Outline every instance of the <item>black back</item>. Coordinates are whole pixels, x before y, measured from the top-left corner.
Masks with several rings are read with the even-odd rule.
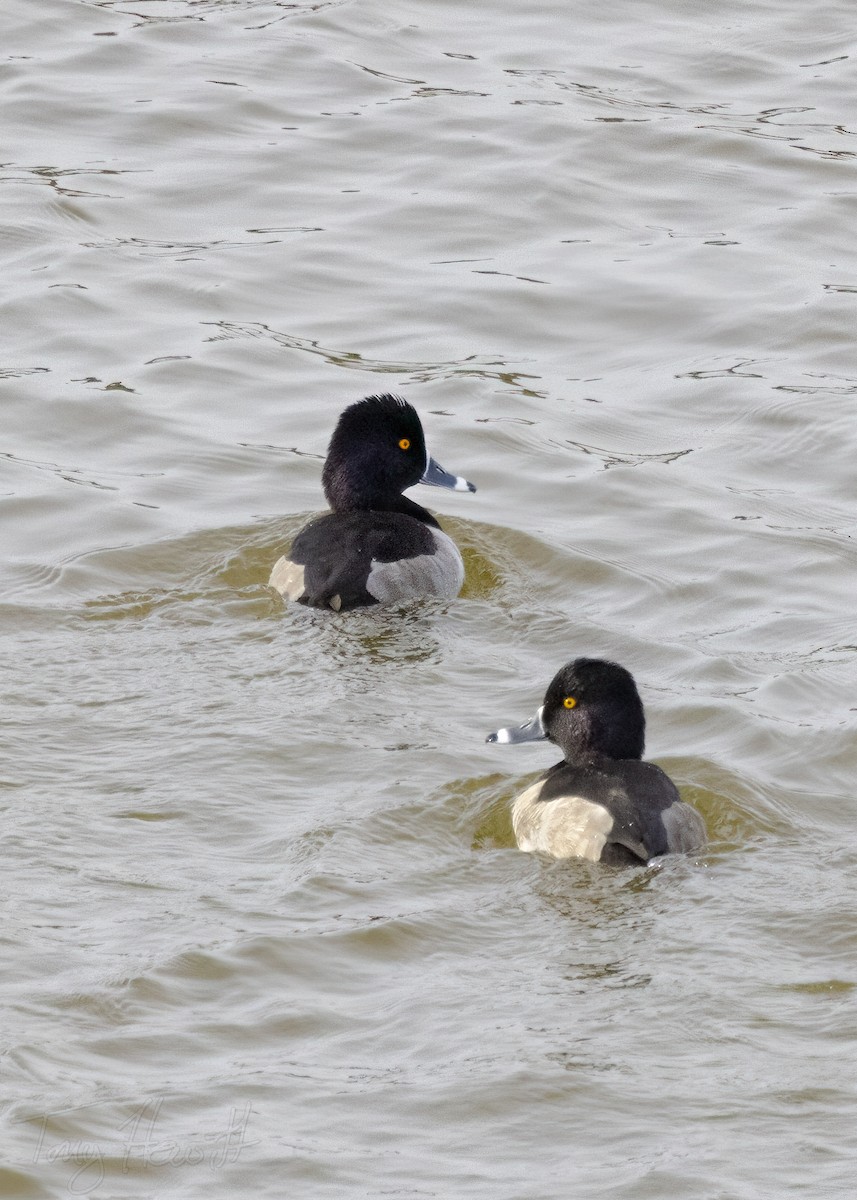
[[[290,561],[304,565],[304,593],[299,602],[312,607],[328,607],[332,597],[339,596],[342,610],[371,605],[378,601],[365,589],[373,560],[381,563],[433,554],[436,546],[428,524],[402,513],[378,511],[356,511],[327,514],[311,522],[297,535],[289,553]]]
[[[589,760],[577,763],[560,762],[548,771],[538,801],[547,802],[565,796],[579,796],[606,809],[613,817],[613,826],[601,856],[601,861],[616,864],[644,861],[669,851],[668,836],[663,817],[665,810],[681,800],[678,790],[663,770],[654,764],[631,759],[611,760],[594,754]]]

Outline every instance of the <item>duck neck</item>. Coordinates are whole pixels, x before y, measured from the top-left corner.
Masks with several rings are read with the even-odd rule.
[[[440,528],[439,524],[429,511],[399,492],[391,493],[365,489],[357,490],[352,487],[345,489],[338,487],[335,479],[325,480],[325,494],[333,512],[369,511],[392,512],[404,514],[435,528]]]
[[[389,510],[403,513],[416,519],[429,526],[440,528],[439,523],[429,511],[409,498],[398,494],[394,503],[389,506]]]
[[[593,750],[584,748],[568,750],[562,747],[565,752],[565,758],[549,769],[546,775],[550,775],[566,767],[601,769],[607,764],[608,760],[605,756]]]

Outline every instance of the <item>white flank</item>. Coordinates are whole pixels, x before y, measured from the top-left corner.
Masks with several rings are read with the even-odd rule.
[[[543,779],[525,790],[514,802],[512,810],[512,823],[519,848],[526,852],[541,852],[556,858],[579,857],[598,862],[613,825],[613,817],[605,807],[578,796],[563,796],[541,803],[538,798],[544,785]]]
[[[284,598],[295,601],[299,599],[304,593],[304,565],[293,563],[284,556],[277,561],[272,570],[268,585],[278,591]]]

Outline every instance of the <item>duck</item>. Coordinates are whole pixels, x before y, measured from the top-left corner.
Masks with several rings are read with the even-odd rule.
[[[488,735],[488,743],[511,744],[545,739],[557,744],[565,757],[513,800],[512,823],[518,847],[524,852],[540,852],[557,859],[580,858],[616,866],[639,865],[665,854],[699,852],[706,844],[706,826],[698,810],[682,800],[672,779],[654,763],[643,761],[646,716],[633,674],[619,664],[603,659],[577,657],[556,673],[535,716],[519,727],[501,729]]]
[[[401,493],[417,483],[474,493],[474,484],[445,470],[429,455],[420,418],[412,405],[399,396],[387,393],[368,396],[348,406],[340,415],[330,441],[322,475],[323,489],[331,511],[310,521],[296,536],[289,550],[274,564],[268,584],[286,599],[309,607],[341,611],[429,597],[455,598],[464,583],[464,565],[457,547],[428,510]]]

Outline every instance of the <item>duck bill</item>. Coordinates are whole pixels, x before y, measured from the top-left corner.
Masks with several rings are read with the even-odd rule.
[[[442,487],[463,492],[475,492],[477,487],[463,478],[449,473],[436,462],[433,458],[429,457],[427,463],[426,468],[419,482],[425,484]]]
[[[543,719],[544,706],[543,705],[530,720],[518,727],[504,728],[489,734],[486,739],[487,743],[508,744],[514,744],[532,741],[546,740],[548,736],[544,728]]]

